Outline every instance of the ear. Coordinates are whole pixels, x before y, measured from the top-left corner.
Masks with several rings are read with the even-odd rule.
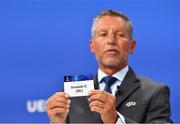
[[[94,53],[95,53],[95,49],[94,40],[92,39],[91,38],[90,42],[89,46],[90,45],[91,52]]]
[[[130,54],[134,53],[136,46],[136,42],[137,41],[133,40],[131,42]]]

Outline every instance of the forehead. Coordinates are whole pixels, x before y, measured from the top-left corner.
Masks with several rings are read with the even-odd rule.
[[[114,29],[118,30],[119,29],[120,30],[127,29],[127,25],[126,21],[122,18],[117,16],[110,16],[106,15],[108,16],[104,16],[98,19],[96,23],[96,29],[97,31],[100,30],[104,29],[102,30],[109,29]]]

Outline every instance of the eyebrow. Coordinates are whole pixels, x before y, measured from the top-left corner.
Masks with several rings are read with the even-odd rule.
[[[99,32],[107,32],[107,30],[106,29],[102,29],[98,31]],[[95,31],[97,32],[97,30]]]
[[[108,32],[108,30],[104,29],[100,30],[95,32],[99,33],[104,32]],[[124,31],[115,31],[112,33],[127,33]]]

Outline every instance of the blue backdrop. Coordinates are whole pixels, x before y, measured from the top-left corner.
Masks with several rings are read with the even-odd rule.
[[[0,122],[50,122],[45,111],[45,100],[63,87],[63,76],[67,74],[94,74],[97,70],[97,66],[95,58],[90,52],[89,45],[89,41],[91,37],[90,30],[93,18],[102,10],[110,8],[118,10],[128,15],[133,22],[134,26],[134,37],[137,42],[137,48],[135,52],[131,57],[129,65],[132,66],[137,73],[151,78],[169,85],[171,92],[171,97],[172,119],[176,122],[180,122],[180,118],[177,117],[180,115],[180,98],[179,94],[180,80],[180,10],[180,0],[0,0]]]

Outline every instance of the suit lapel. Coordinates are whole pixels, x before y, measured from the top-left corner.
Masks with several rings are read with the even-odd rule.
[[[93,81],[94,79],[94,87],[95,89],[99,89],[98,79],[98,75],[97,74],[95,75]]]
[[[117,106],[115,107],[118,107],[132,92],[133,94],[133,91],[137,89],[140,85],[139,80],[136,76],[132,69],[129,67],[129,70],[126,75],[120,86],[117,90],[116,95],[117,100],[116,104]]]

